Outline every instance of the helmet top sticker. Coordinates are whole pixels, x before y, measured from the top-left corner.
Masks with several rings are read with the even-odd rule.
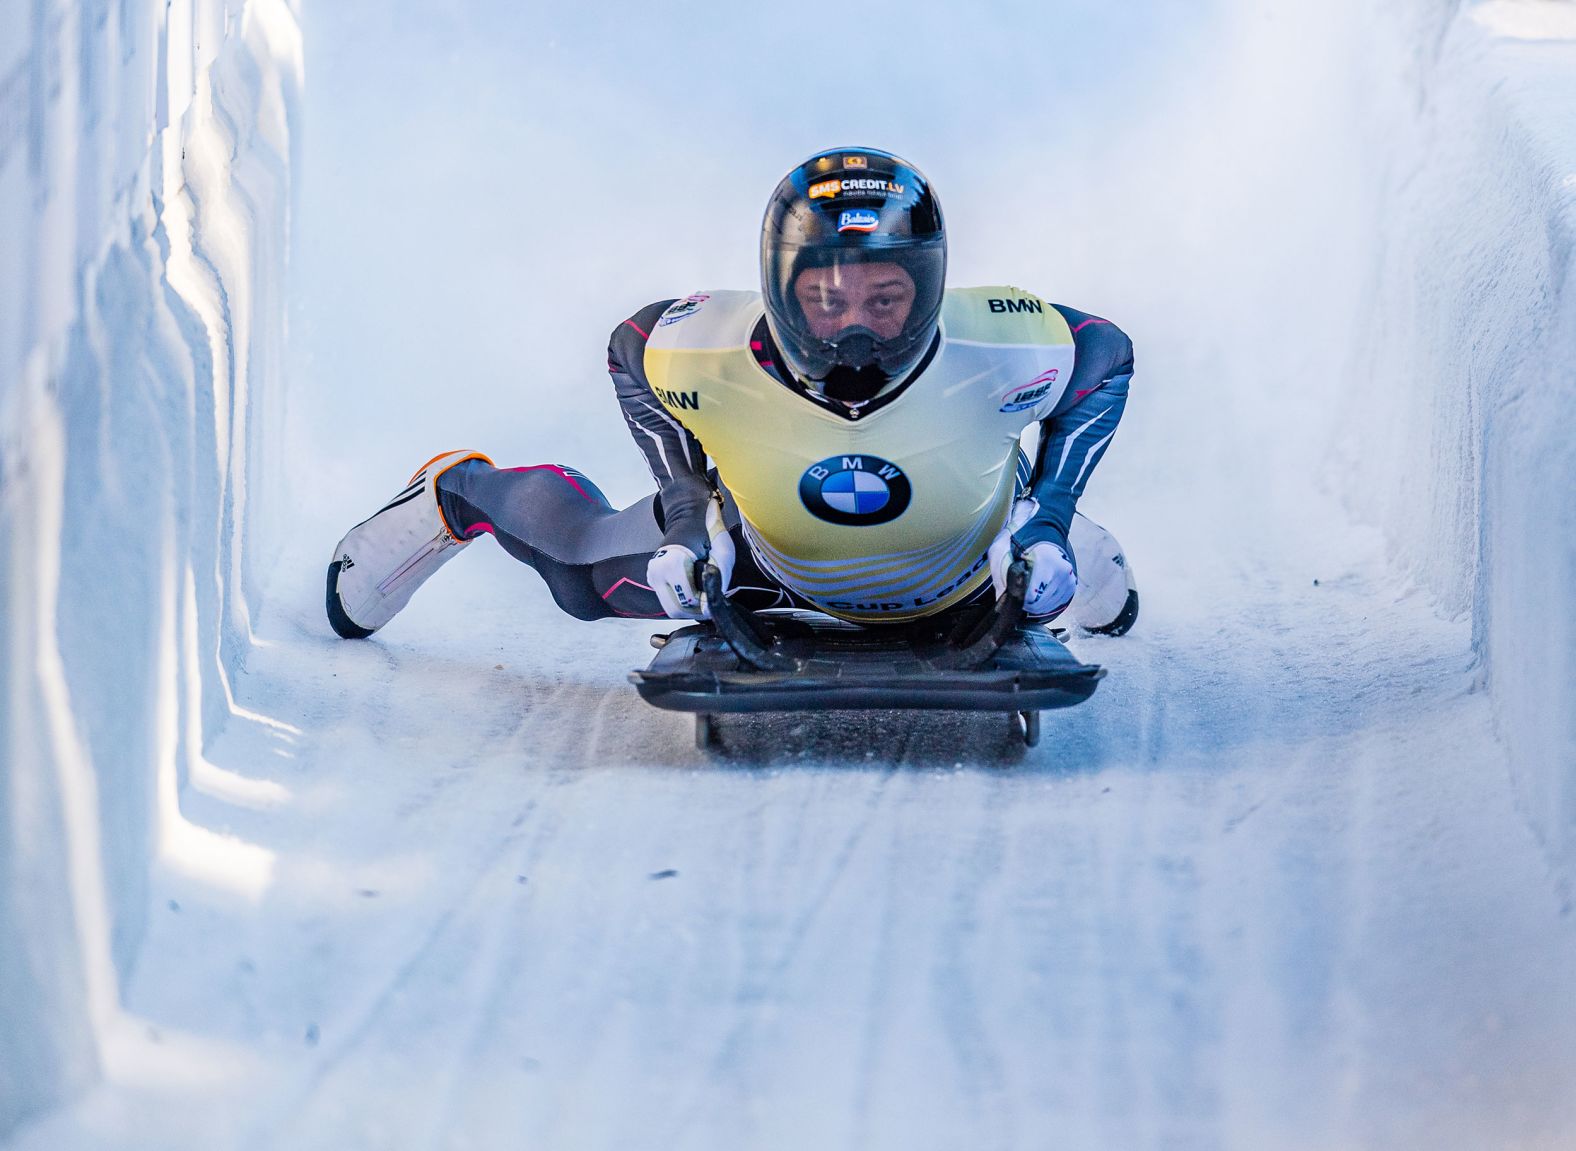
[[[841,212],[837,226],[839,233],[854,232],[874,232],[879,225],[879,217],[877,213],[866,209],[855,209]]]
[[[900,182],[864,177],[851,177],[820,181],[809,186],[808,195],[810,199],[833,197],[844,194],[870,197],[903,196],[906,192],[906,186]]]

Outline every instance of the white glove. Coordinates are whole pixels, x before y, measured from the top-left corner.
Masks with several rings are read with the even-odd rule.
[[[653,554],[647,565],[647,580],[668,618],[697,620],[707,618],[701,594],[697,587],[695,568],[697,557],[691,549],[682,545],[666,545]]]
[[[1069,557],[1063,549],[1049,541],[1040,541],[1030,546],[1023,554],[1030,564],[1030,578],[1025,597],[1025,615],[1039,619],[1050,619],[1065,609],[1077,591],[1077,578]],[[1039,511],[1038,502],[1031,497],[1016,500],[1007,523],[991,543],[987,552],[993,586],[998,600],[1006,595],[1007,570],[1013,560],[1012,535]]]
[[[653,554],[647,566],[647,580],[668,618],[694,620],[711,618],[702,589],[697,586],[697,555],[684,545],[666,545]],[[706,525],[710,541],[709,560],[721,570],[725,592],[729,585],[736,556],[732,538],[723,522],[720,497],[714,495],[707,508]]]

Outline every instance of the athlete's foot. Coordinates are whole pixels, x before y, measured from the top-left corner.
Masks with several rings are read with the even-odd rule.
[[[1084,630],[1096,634],[1119,636],[1126,634],[1134,625],[1138,617],[1140,600],[1136,588],[1129,588],[1122,607],[1115,617],[1105,623],[1097,624],[1081,624]]]
[[[1069,607],[1057,621],[1061,627],[1075,626],[1087,632],[1115,636],[1123,635],[1134,627],[1139,611],[1139,598],[1132,569],[1119,543],[1107,530],[1080,514],[1075,514],[1069,537],[1077,561],[1079,588]]]
[[[326,604],[328,619],[335,632],[346,638],[365,638],[384,625],[405,606],[417,588],[466,544],[445,523],[436,490],[438,478],[447,470],[469,459],[490,460],[479,452],[459,451],[438,455],[417,471],[406,486],[371,517],[351,529],[336,547],[327,575]]]

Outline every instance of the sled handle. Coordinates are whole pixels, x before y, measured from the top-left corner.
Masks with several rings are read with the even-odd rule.
[[[724,592],[722,572],[714,563],[705,562],[701,572],[701,583],[712,623],[738,657],[748,666],[761,671],[798,671],[802,669],[801,661],[788,656],[764,640],[744,613],[731,603]]]
[[[988,661],[1016,632],[1024,620],[1024,606],[1030,574],[1030,563],[1022,557],[1013,560],[1006,573],[1006,594],[979,625],[960,636],[954,635],[943,650],[932,662],[937,667],[949,669],[972,669]]]

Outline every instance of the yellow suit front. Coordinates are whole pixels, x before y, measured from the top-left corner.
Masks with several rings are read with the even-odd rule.
[[[1073,373],[1074,338],[1061,314],[1038,298],[1008,286],[947,290],[935,355],[889,403],[879,398],[860,417],[850,418],[783,384],[760,363],[750,341],[764,310],[758,293],[729,291],[692,296],[669,307],[646,341],[643,364],[650,388],[668,414],[699,440],[736,503],[756,562],[781,583],[831,615],[860,622],[901,621],[933,613],[964,599],[989,578],[984,553],[1005,522],[1021,482],[1019,440],[1024,428],[1053,411]]]

